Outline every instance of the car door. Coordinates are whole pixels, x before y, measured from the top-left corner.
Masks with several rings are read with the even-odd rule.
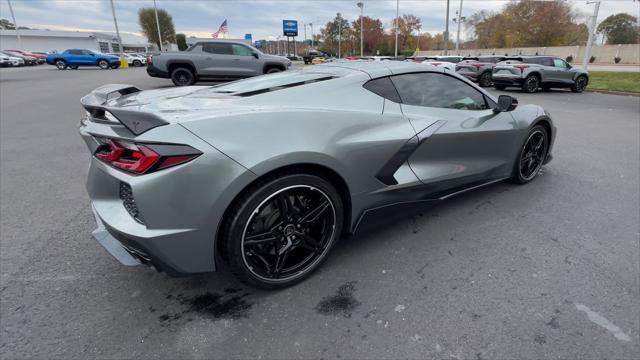
[[[558,75],[558,69],[554,65],[553,58],[549,57],[542,57],[537,59],[537,63],[540,65],[541,69],[540,69],[542,77],[542,82],[547,83],[555,83],[559,82]]]
[[[234,57],[232,48],[230,43],[220,42],[206,42],[202,44],[202,55],[199,59],[198,70],[199,74],[216,77],[226,77],[233,74],[234,62]]]
[[[553,58],[554,66],[556,69],[556,78],[558,82],[565,84],[572,84],[573,80],[574,72],[571,71],[571,66],[563,60],[558,58]]]
[[[254,55],[254,51],[248,47],[240,44],[231,44],[234,57],[235,68],[235,72],[240,76],[253,76],[258,75],[263,73],[262,62]]]
[[[96,54],[89,50],[81,50],[82,54],[82,59],[81,57],[82,64],[89,65],[97,65],[97,59]]]
[[[65,62],[69,65],[86,65],[83,61],[83,55],[82,50],[78,49],[72,49],[67,51],[67,53],[65,57]]]
[[[431,187],[431,193],[442,193],[489,180],[509,177],[512,167],[517,125],[512,116],[506,112],[494,113],[492,109],[495,105],[493,100],[468,83],[452,75],[433,72],[398,74],[391,78],[400,95],[402,112],[407,117],[418,134],[419,145],[408,159],[410,167],[424,184]]]

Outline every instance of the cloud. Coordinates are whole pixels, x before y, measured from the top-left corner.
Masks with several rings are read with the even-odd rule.
[[[344,18],[352,21],[358,18],[361,10],[356,6],[357,0],[156,0],[158,7],[166,10],[172,15],[177,32],[201,36],[214,32],[223,21],[227,18],[231,37],[241,37],[246,33],[252,33],[254,39],[261,39],[282,34],[282,19],[297,19],[300,23],[299,37],[305,36],[301,23],[314,23],[314,33],[319,33],[320,28],[340,12]],[[40,28],[61,29],[88,29],[111,32],[115,29],[109,0],[11,0],[18,25]],[[436,32],[443,32],[445,25],[446,0],[400,0],[400,14],[411,13],[421,18],[423,26],[421,31]],[[153,7],[153,0],[114,0],[119,27],[121,31],[139,33],[140,29],[137,22],[137,12],[140,7]],[[364,15],[379,18],[388,29],[395,14],[396,0],[362,0],[364,4]],[[640,11],[640,3],[629,0],[604,0],[600,8],[599,20],[617,12],[626,12],[637,16]],[[463,17],[481,10],[498,11],[508,1],[504,0],[465,0],[463,4]],[[593,5],[587,5],[584,0],[578,0],[570,2],[585,20],[593,11]],[[450,17],[454,18],[459,6],[459,0],[450,0]],[[0,1],[0,14],[4,17],[10,17],[6,1]],[[450,22],[450,33],[454,32],[456,25]]]

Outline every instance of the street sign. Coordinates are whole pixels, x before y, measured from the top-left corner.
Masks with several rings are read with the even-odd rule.
[[[283,32],[284,36],[298,36],[298,24],[297,20],[283,20]]]
[[[264,40],[256,40],[254,44],[254,45],[257,49],[261,49],[264,45]]]
[[[245,34],[244,37],[245,40],[247,40],[251,41],[252,39],[252,34],[248,33],[250,34]]]

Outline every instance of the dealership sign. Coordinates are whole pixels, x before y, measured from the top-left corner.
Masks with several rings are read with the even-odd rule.
[[[298,24],[297,20],[283,20],[283,32],[284,36],[298,36]]]

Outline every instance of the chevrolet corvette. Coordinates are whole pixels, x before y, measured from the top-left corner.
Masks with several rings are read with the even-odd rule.
[[[141,90],[132,85],[106,84],[80,99],[85,111],[78,128],[91,154],[87,188],[97,224],[93,237],[124,266],[145,264],[173,275],[181,275],[216,271],[222,263],[241,280],[253,286],[274,289],[291,285],[305,278],[318,268],[340,238],[357,232],[362,225],[399,206],[435,203],[464,192],[507,179],[522,185],[534,179],[550,156],[557,130],[546,110],[536,105],[518,105],[517,99],[503,94],[498,98],[459,75],[431,65],[391,61],[383,62],[336,62],[217,85]]]

